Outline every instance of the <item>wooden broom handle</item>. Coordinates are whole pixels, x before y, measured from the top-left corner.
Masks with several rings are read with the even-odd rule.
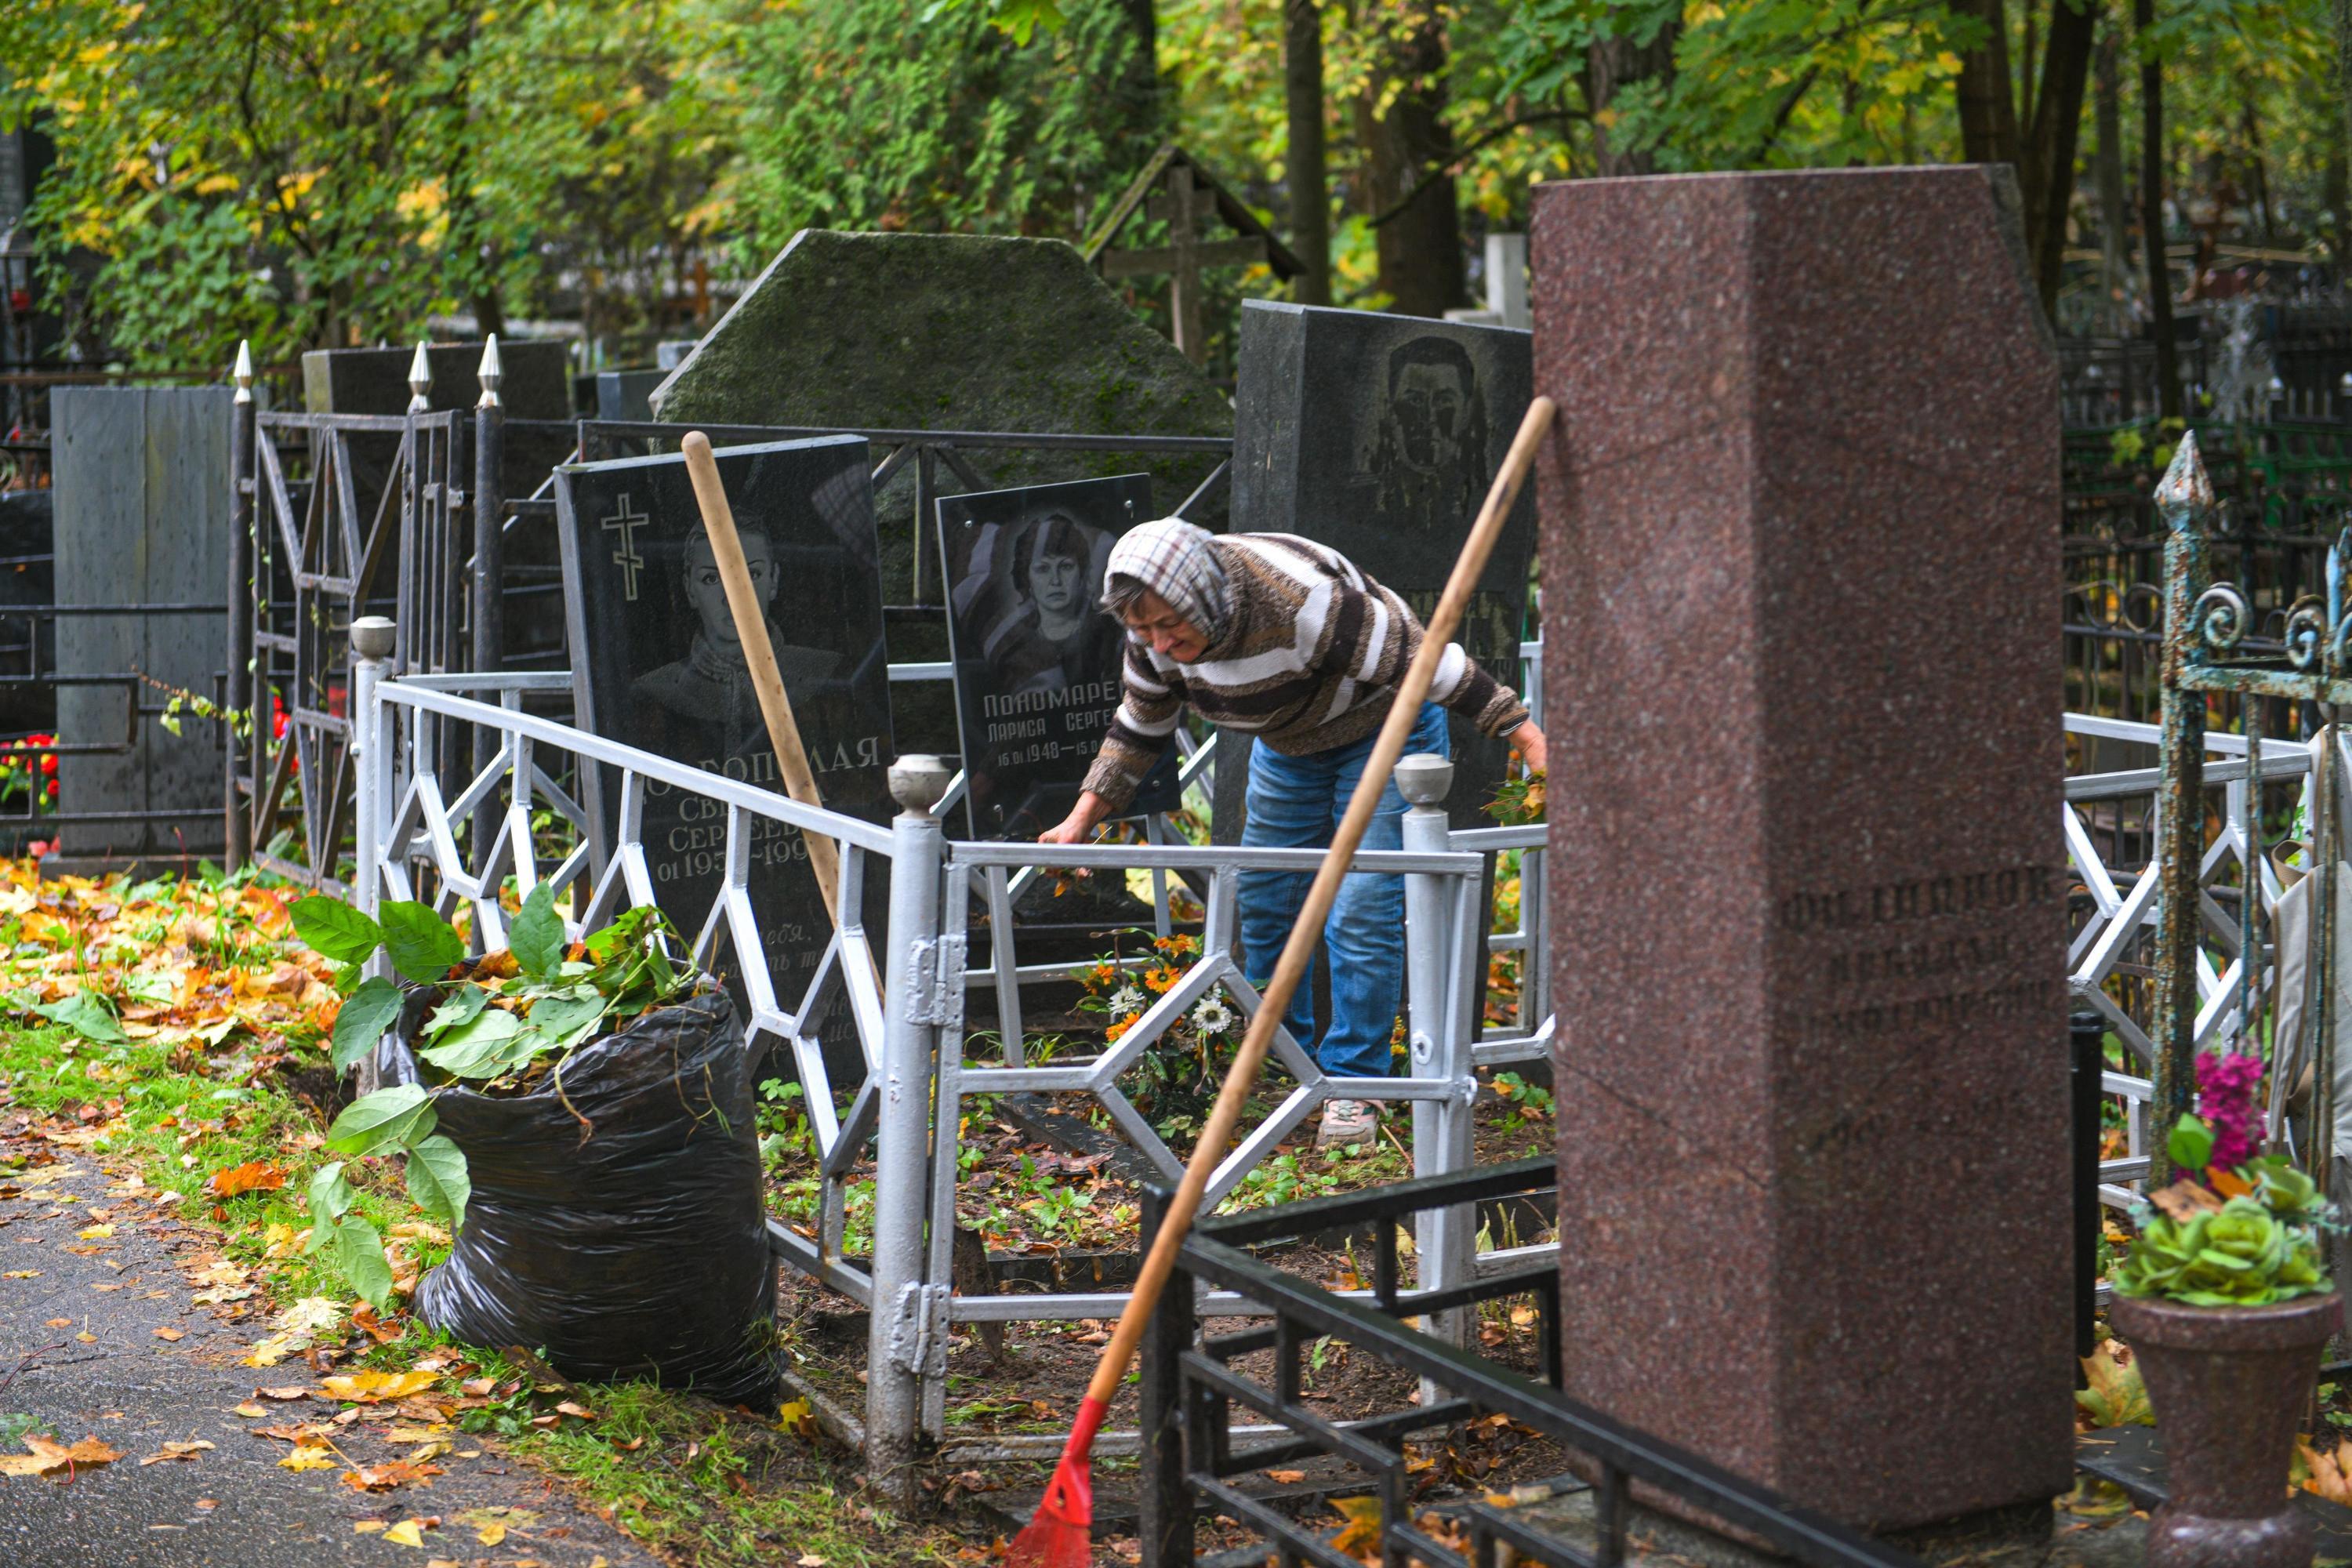
[[[1337,832],[1328,850],[1156,1235],[1129,1299],[1087,1389],[1088,1396],[1108,1405],[1121,1381],[1168,1279],[1175,1257],[1255,1082],[1276,1027],[1310,963],[1349,864],[1368,830],[1391,774],[1415,725],[1440,658],[1450,641],[1557,410],[1553,401],[1539,395],[1531,403],[1394,697]]]
[[[810,807],[824,805],[805,754],[768,631],[766,612],[756,593],[708,436],[698,430],[684,435],[680,447],[768,731],[789,798]],[[830,922],[838,930],[838,851],[834,838],[803,828],[812,870],[816,877]]]

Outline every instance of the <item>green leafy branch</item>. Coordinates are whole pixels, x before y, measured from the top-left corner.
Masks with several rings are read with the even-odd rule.
[[[696,988],[698,973],[671,961],[663,940],[672,930],[656,909],[634,909],[572,948],[549,886],[533,889],[509,927],[509,948],[467,965],[465,942],[451,925],[427,905],[404,900],[384,902],[375,917],[329,897],[308,897],[289,910],[298,936],[341,969],[337,986],[346,994],[331,1036],[331,1060],[338,1074],[361,1061],[398,1021],[413,994],[431,994],[438,1003],[418,1031],[418,1057],[438,1087],[422,1081],[379,1089],[354,1100],[331,1125],[326,1146],[347,1158],[320,1168],[310,1186],[312,1229],[306,1244],[381,1310],[387,1302],[393,1277],[379,1232],[355,1211],[356,1194],[345,1172],[348,1160],[384,1154],[404,1155],[408,1195],[420,1208],[458,1230],[472,1190],[463,1150],[436,1130],[438,1089],[476,1081],[492,1092],[523,1089],[544,1070],[562,1097],[561,1068],[572,1052],[612,1022],[635,1017]],[[399,978],[361,975],[380,952]]]

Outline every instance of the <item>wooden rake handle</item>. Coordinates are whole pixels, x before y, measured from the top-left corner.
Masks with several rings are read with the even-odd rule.
[[[684,435],[680,447],[768,731],[789,798],[808,806],[823,806],[809,764],[770,638],[765,610],[757,595],[708,436],[698,430]],[[829,920],[838,931],[838,851],[834,838],[803,828],[811,868],[818,882]]]
[[[1317,951],[1326,920],[1418,717],[1441,657],[1452,638],[1557,410],[1553,401],[1538,395],[1527,412],[1394,698],[1336,834],[1315,879],[1139,1275],[1134,1290],[1088,1386],[1088,1396],[1107,1405],[1122,1379],[1166,1283],[1181,1240],[1189,1229],[1257,1079],[1276,1027]]]

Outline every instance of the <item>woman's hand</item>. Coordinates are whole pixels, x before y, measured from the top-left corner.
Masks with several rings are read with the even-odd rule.
[[[1511,734],[1509,742],[1520,752],[1531,773],[1548,773],[1548,743],[1543,732],[1531,719]]]
[[[1085,791],[1068,816],[1061,823],[1039,835],[1037,842],[1062,845],[1082,844],[1090,841],[1096,828],[1108,813],[1108,808],[1102,796],[1091,791]]]

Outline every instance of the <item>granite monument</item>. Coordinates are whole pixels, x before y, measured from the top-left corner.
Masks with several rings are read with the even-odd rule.
[[[1874,1531],[2048,1505],[2074,1474],[2065,858],[2062,837],[2058,367],[2017,233],[2018,195],[2007,168],[1955,167],[1587,180],[1543,185],[1535,195],[1535,385],[1561,407],[1540,459],[1549,731],[1563,758],[1549,801],[1565,1382],[1570,1394],[1847,1522]]]

